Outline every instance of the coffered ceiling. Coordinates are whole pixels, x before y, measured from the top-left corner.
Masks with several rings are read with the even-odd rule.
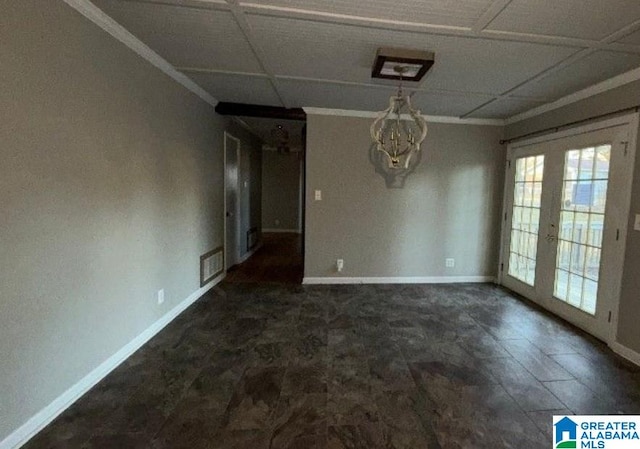
[[[480,118],[506,118],[544,104],[640,66],[640,0],[250,0],[93,0],[94,4],[218,100],[290,107],[316,107],[363,110],[380,110],[395,86],[371,79],[371,67],[378,47],[397,47],[433,51],[436,55],[435,65],[420,84],[407,87],[414,92],[414,102],[425,114]]]

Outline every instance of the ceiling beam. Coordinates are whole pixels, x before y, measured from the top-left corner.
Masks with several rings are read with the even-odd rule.
[[[238,0],[226,0],[230,8],[230,10],[234,18],[245,38],[261,68],[268,77],[271,84],[282,105],[286,107],[288,106],[284,96],[279,88],[274,72],[268,63],[265,55],[254,36],[242,9],[239,5]]]
[[[476,39],[498,40],[503,41],[533,43],[566,47],[585,48],[594,48],[603,50],[620,51],[640,54],[640,45],[634,45],[611,43],[595,40],[559,36],[555,36],[494,30],[486,30],[476,31],[472,28],[383,19],[343,14],[339,14],[301,9],[260,4],[240,1],[239,4],[245,13],[250,14],[282,18],[287,18],[361,27],[398,31],[410,32]]]
[[[228,5],[225,0],[186,0],[186,2],[178,4],[169,0],[124,0],[134,3],[142,3],[156,5],[175,7],[179,7],[204,10],[223,10],[228,11],[229,9]]]
[[[471,29],[476,33],[479,33],[484,30],[489,24],[495,20],[498,16],[513,0],[495,0],[491,6],[487,10],[478,20]]]
[[[520,91],[534,83],[546,78],[575,63],[597,52],[599,48],[597,45],[590,48],[582,49],[556,64],[542,71],[523,82],[504,92],[500,95],[495,97],[495,101],[499,101],[508,98],[513,98]],[[640,29],[640,19],[605,37],[598,42],[599,45],[605,47],[620,46],[625,44],[616,44],[615,42],[628,35]],[[475,112],[495,102],[490,101],[466,113],[463,117],[466,117]]]
[[[215,109],[218,114],[223,115],[254,117],[268,118],[286,120],[291,120],[306,121],[306,114],[302,108],[289,108],[270,106],[248,104],[227,102],[219,102]]]
[[[609,44],[616,42],[640,29],[640,19],[639,19],[626,26],[604,38],[601,42]],[[626,45],[624,44],[617,44],[620,45]]]

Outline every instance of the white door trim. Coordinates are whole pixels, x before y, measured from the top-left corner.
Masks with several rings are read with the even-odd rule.
[[[525,147],[614,127],[627,126],[629,131],[627,148],[629,160],[627,166],[627,171],[624,175],[627,179],[627,188],[620,192],[622,208],[621,212],[623,216],[629,217],[631,204],[631,183],[633,179],[633,170],[636,153],[638,129],[640,125],[640,113],[631,113],[554,133],[508,144],[505,169],[505,183],[503,196],[502,225],[497,283],[503,285],[504,280],[505,246],[507,234],[510,230],[507,226],[511,221],[507,219],[511,205],[509,199],[513,190],[512,169],[509,165],[509,160],[513,164],[514,159],[513,155],[515,150],[524,150],[527,154]],[[618,281],[615,302],[612,306],[612,320],[609,334],[606,341],[609,345],[617,344],[617,333],[619,314],[621,277]],[[622,251],[621,257],[623,262],[625,257],[628,220],[621,220],[620,227],[620,236]]]
[[[228,139],[234,140],[236,143],[236,156],[238,173],[236,190],[238,194],[238,199],[236,202],[236,207],[234,213],[236,229],[236,244],[234,249],[235,253],[234,261],[237,262],[240,256],[239,251],[240,215],[239,211],[240,207],[240,155],[241,157],[240,148],[241,140],[228,133],[230,132],[224,131],[224,162],[223,167],[224,203],[223,217],[224,231],[224,258],[225,272],[226,274],[228,261],[230,260],[228,256],[231,248],[228,248],[227,235],[228,232],[227,227],[227,145]]]

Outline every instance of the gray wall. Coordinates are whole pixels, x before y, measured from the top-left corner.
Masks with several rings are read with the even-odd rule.
[[[228,122],[214,113],[213,109],[60,1],[14,0],[5,5],[0,16],[0,242],[0,440],[103,362],[199,287],[199,255],[223,243],[223,132]],[[164,287],[167,299],[162,306],[156,305],[156,291]],[[256,206],[251,221],[256,224],[260,209]]]
[[[640,327],[638,323],[640,312],[640,232],[634,231],[633,227],[635,214],[640,213],[640,151],[636,152],[636,163],[634,171],[630,213],[621,293],[617,334],[618,342],[637,352],[640,352]],[[552,126],[559,126],[575,120],[582,120],[640,104],[640,80],[597,95],[530,119],[507,126],[506,133],[507,137],[514,137],[526,133],[539,131]]]
[[[300,210],[300,172],[301,166],[300,153],[280,153],[273,151],[265,151],[263,155],[262,204],[262,225],[264,229],[299,230],[301,226],[299,222]],[[280,224],[275,224],[277,219]]]
[[[429,134],[423,146],[424,153],[421,164],[407,180],[404,189],[389,189],[369,161],[370,138],[369,133],[371,119],[309,115],[307,127],[307,180],[305,277],[335,277],[335,259],[343,258],[346,266],[340,276],[363,277],[495,276],[497,272],[505,156],[505,148],[498,143],[503,136],[503,127],[442,124],[431,124]],[[456,267],[445,269],[445,258],[456,258]],[[323,201],[313,201],[316,188],[322,190]]]

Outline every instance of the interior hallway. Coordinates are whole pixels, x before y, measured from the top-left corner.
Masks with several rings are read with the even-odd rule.
[[[225,280],[229,283],[241,283],[248,282],[296,284],[301,284],[303,275],[302,237],[299,233],[263,233],[263,246],[250,258],[245,262],[235,266],[230,269]]]
[[[605,346],[493,285],[417,285],[303,286],[225,282],[207,294],[25,446],[29,449],[52,448],[329,449],[547,448],[551,442],[552,414],[640,414],[640,370],[613,355]]]

